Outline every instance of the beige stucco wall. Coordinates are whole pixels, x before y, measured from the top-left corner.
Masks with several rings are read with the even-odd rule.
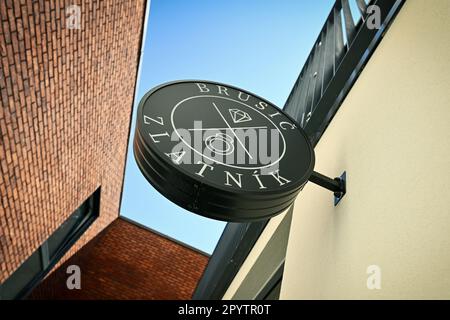
[[[298,299],[311,298],[335,299],[450,298],[450,51],[450,0],[409,0],[404,6],[347,97],[339,111],[316,147],[316,171],[332,176],[340,175],[346,169],[348,180],[348,193],[337,207],[332,206],[332,193],[309,183],[297,199],[292,220],[281,292],[281,299]],[[369,265],[378,265],[381,269],[381,290],[369,290],[366,285],[367,276],[366,270]]]

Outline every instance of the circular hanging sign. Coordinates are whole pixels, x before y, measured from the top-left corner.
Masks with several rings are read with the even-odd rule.
[[[178,81],[164,84],[153,89],[144,96],[139,104],[134,142],[134,154],[138,165],[144,176],[160,193],[173,202],[190,211],[210,218],[228,221],[241,222],[268,218],[282,212],[290,206],[313,172],[315,158],[313,149],[307,136],[294,120],[266,100],[244,90],[227,85],[208,81]]]

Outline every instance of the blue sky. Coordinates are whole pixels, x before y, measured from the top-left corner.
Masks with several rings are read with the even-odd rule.
[[[132,145],[135,125],[137,105],[145,93],[152,88],[164,82],[183,79],[201,79],[221,82],[240,87],[263,97],[282,108],[293,85],[331,9],[334,0],[293,0],[289,1],[271,0],[152,0],[143,47],[135,102],[130,140]],[[187,211],[170,202],[155,190],[143,177],[136,164],[130,144],[128,152],[123,195],[121,206],[121,215],[131,219],[206,252],[212,253],[226,223],[202,217]]]

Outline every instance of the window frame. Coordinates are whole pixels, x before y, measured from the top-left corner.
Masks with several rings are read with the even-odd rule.
[[[50,257],[48,243],[49,239],[58,231],[59,227],[30,255],[30,257],[40,250],[41,264],[41,269],[28,284],[23,287],[13,299],[25,299],[31,292],[47,275],[76,242],[94,222],[99,217],[100,209],[100,193],[101,187],[100,187],[92,194],[74,211],[70,215],[61,225],[61,226],[75,214],[83,205],[88,204],[88,213],[80,220],[59,245],[52,257]],[[0,285],[0,299],[4,299],[2,296],[2,288],[3,284],[10,280],[14,273]],[[24,264],[28,261],[29,257],[18,267],[15,272]]]

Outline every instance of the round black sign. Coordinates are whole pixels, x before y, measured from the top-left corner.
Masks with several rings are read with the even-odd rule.
[[[144,96],[139,104],[136,129],[134,140],[134,153],[138,166],[148,181],[164,196],[187,210],[211,218],[229,221],[251,221],[270,217],[282,212],[290,206],[311,175],[314,167],[314,151],[306,135],[291,118],[266,100],[244,90],[223,84],[205,81],[178,81],[161,85],[153,89]]]

